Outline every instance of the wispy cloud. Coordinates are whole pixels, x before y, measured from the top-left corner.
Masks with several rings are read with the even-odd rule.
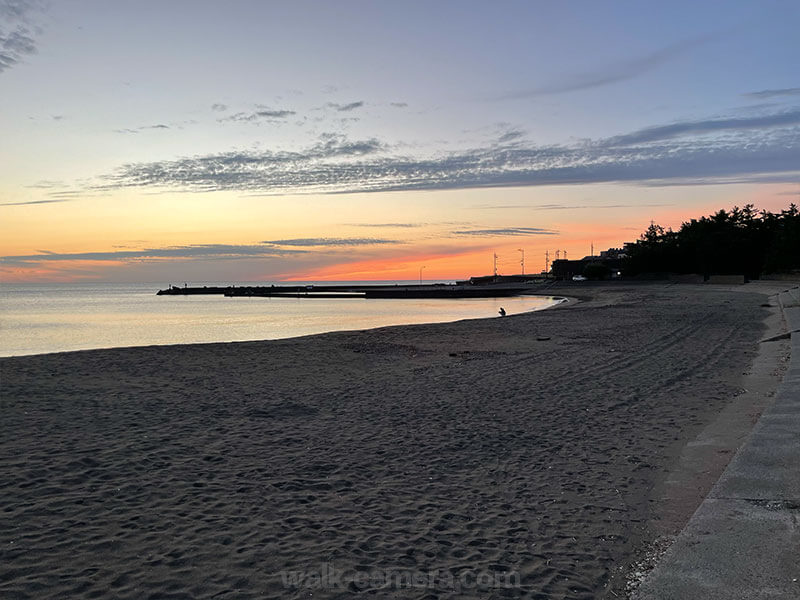
[[[577,91],[599,87],[635,78],[711,40],[713,36],[703,36],[675,43],[646,55],[632,60],[627,60],[598,67],[589,72],[569,76],[559,81],[514,91],[502,95],[497,99],[516,99],[558,94]]]
[[[35,183],[25,186],[29,188],[41,189],[45,189],[62,188],[66,186],[64,182],[60,180],[40,180]]]
[[[741,131],[755,129],[762,129],[800,125],[800,109],[759,116],[739,118],[713,119],[680,122],[662,126],[647,128],[628,134],[611,138],[603,142],[609,145],[630,145],[662,140],[685,135],[692,135],[714,133],[725,131]]]
[[[500,144],[511,142],[515,140],[521,139],[525,134],[524,130],[518,129],[509,129],[503,133],[497,138],[497,142]]]
[[[421,227],[425,225],[424,223],[345,223],[344,226],[358,227],[373,228],[414,228]]]
[[[59,199],[52,199],[42,200],[26,201],[6,203],[0,203],[0,207],[7,206],[19,206],[34,205],[54,203],[63,202],[70,200],[72,198],[63,198]]]
[[[191,192],[226,190],[265,195],[300,193],[343,193],[623,182],[664,186],[690,180],[722,183],[742,178],[772,180],[786,177],[800,166],[800,110],[752,117],[718,118],[670,124],[641,130],[629,134],[570,145],[538,146],[518,139],[462,150],[431,155],[398,155],[392,147],[376,139],[352,140],[341,134],[323,134],[314,146],[292,151],[241,150],[177,160],[128,164],[109,175],[94,189],[145,187],[178,189]]]
[[[170,126],[163,124],[156,124],[152,125],[141,126],[134,128],[125,128],[113,130],[117,133],[130,134],[137,134],[143,131],[152,130],[166,130],[170,129]]]
[[[376,139],[351,141],[339,134],[323,134],[315,145],[303,151],[263,152],[239,151],[158,163],[142,163],[124,166],[115,174],[108,178],[108,183],[100,188],[137,187],[178,184],[182,187],[196,191],[227,189],[271,191],[281,188],[289,190],[299,187],[309,187],[311,177],[315,185],[326,186],[341,177],[339,169],[343,167],[343,162],[336,168],[327,168],[324,162],[336,159],[352,159],[376,153],[383,149],[383,145]],[[348,179],[357,179],[357,172],[351,170]],[[308,169],[313,164],[321,168]]]
[[[218,119],[219,122],[256,122],[262,120],[266,120],[270,121],[281,120],[296,114],[297,111],[281,109],[265,109],[247,113],[243,112],[239,112],[229,116]]]
[[[390,105],[396,108],[404,108],[408,107],[408,103],[404,102],[390,102]]]
[[[192,119],[186,119],[188,120],[172,121],[168,123],[159,123],[115,129],[114,132],[124,134],[136,134],[148,131],[182,130],[189,126],[197,125],[199,121]]]
[[[788,96],[800,96],[800,87],[794,87],[796,88],[769,89],[744,94],[742,96],[759,99],[765,99]]]
[[[593,205],[589,204],[583,205],[561,204],[526,204],[504,205],[481,204],[468,207],[473,209],[488,210],[503,210],[514,209],[537,210],[572,210],[587,209],[591,210],[598,209],[607,209],[626,208],[648,206],[653,207],[672,206],[672,204],[665,203],[647,204],[609,204]]]
[[[795,168],[773,173],[757,172],[725,175],[711,178],[697,177],[685,177],[670,179],[661,179],[655,178],[637,183],[645,187],[670,187],[716,185],[753,184],[776,184],[797,183],[800,179],[800,169]]]
[[[35,0],[2,0],[0,3],[0,18],[11,21],[17,21],[24,20],[31,11],[38,6],[39,3]]]
[[[39,9],[39,3],[32,0],[1,0],[0,5],[0,73],[1,73],[23,61],[25,57],[35,54],[37,50],[36,43],[33,37],[37,28],[32,24],[31,15]]]
[[[211,110],[217,112],[223,112],[227,110],[228,106],[222,103],[213,103],[211,106]]]
[[[326,107],[327,106],[336,110],[340,112],[348,112],[364,106],[364,101],[357,101],[349,103],[346,104],[332,103],[327,103]]]
[[[295,247],[332,247],[357,246],[398,244],[402,242],[396,240],[373,238],[293,238],[295,239],[271,240],[267,240],[260,243],[281,247],[286,246]]]
[[[545,235],[556,235],[559,233],[553,230],[533,227],[509,227],[505,228],[483,229],[472,229],[451,231],[451,234],[459,236],[489,237],[500,236],[522,236]]]
[[[59,261],[114,261],[119,262],[155,259],[189,259],[193,258],[212,259],[226,259],[264,257],[275,257],[303,253],[307,251],[292,249],[280,249],[273,246],[261,244],[245,245],[215,244],[198,244],[196,245],[175,246],[137,250],[120,250],[103,252],[58,253],[40,249],[39,254],[4,256],[0,257],[0,263],[13,263],[17,264]]]
[[[93,195],[91,191],[68,189],[61,189],[63,190],[58,190],[47,192],[47,196],[56,200],[73,200]]]
[[[265,118],[284,118],[296,114],[296,112],[291,110],[260,110],[255,113],[258,117]]]

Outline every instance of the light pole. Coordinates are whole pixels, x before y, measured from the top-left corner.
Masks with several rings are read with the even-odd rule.
[[[524,266],[524,249],[519,249],[517,250],[521,252],[521,273],[522,275],[526,274],[523,272],[525,271]]]
[[[419,270],[419,284],[422,285],[422,272],[425,267],[426,266],[421,266]]]

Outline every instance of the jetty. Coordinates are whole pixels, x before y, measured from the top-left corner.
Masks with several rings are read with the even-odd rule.
[[[157,295],[181,296],[186,295],[222,295],[226,297],[280,297],[303,298],[364,298],[368,299],[387,298],[415,299],[436,298],[478,298],[509,297],[541,292],[545,280],[512,276],[498,276],[489,278],[473,278],[453,283],[413,284],[312,285],[308,284],[290,285],[236,286],[170,286],[166,289],[158,290]]]

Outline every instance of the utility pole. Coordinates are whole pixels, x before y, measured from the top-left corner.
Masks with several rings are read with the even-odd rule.
[[[523,275],[525,274],[524,255],[524,249],[519,249],[517,250],[521,252],[521,274]]]
[[[561,252],[560,250],[556,250],[556,260],[559,260],[560,258],[560,252]]]
[[[593,246],[593,242],[591,242],[591,246],[590,255],[592,258],[594,255]]]
[[[549,250],[546,250],[546,264],[545,273],[549,272]]]
[[[494,277],[496,278],[498,274],[497,271],[497,263],[498,255],[495,253],[493,253],[493,267]]]
[[[564,260],[567,260],[567,252],[568,251],[564,250]]]

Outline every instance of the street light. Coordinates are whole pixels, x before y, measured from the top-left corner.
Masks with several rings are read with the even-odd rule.
[[[524,249],[519,249],[517,250],[521,252],[521,274],[524,275],[525,268],[524,267]]]
[[[421,266],[419,270],[419,282],[421,286],[422,284],[422,272],[425,267],[426,266]]]

